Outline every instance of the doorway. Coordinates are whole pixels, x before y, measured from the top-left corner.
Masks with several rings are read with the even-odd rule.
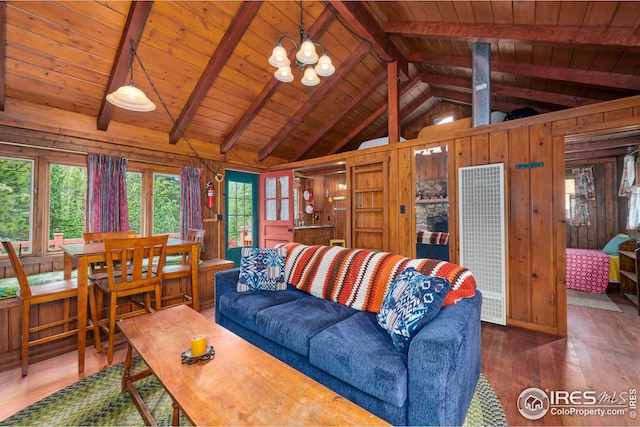
[[[242,247],[257,247],[258,239],[257,233],[258,229],[258,174],[227,170],[226,174],[225,195],[226,199],[225,208],[226,225],[225,236],[225,247],[226,259],[234,262],[235,267],[240,267]]]

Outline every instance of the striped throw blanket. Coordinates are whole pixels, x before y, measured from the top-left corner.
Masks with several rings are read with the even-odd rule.
[[[425,244],[448,245],[449,233],[442,232],[417,231],[417,243]]]
[[[466,268],[445,261],[424,259],[412,259],[399,255],[362,249],[352,249],[335,246],[327,246],[317,245],[309,246],[298,243],[279,245],[286,248],[285,279],[287,283],[314,296],[337,302],[361,311],[378,312],[387,290],[401,271],[410,266],[415,268],[423,274],[442,277],[450,281],[451,289],[444,300],[444,305],[453,304],[462,298],[474,296],[476,284],[474,277]]]

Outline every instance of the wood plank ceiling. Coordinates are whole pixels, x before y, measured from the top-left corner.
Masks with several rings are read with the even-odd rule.
[[[443,101],[471,105],[471,49],[474,41],[491,42],[491,109],[508,112],[527,105],[542,113],[640,94],[640,2],[622,1],[460,1],[326,2],[306,1],[302,3],[304,28],[328,50],[337,72],[312,88],[300,84],[301,73],[294,67],[295,80],[291,83],[279,83],[266,59],[282,34],[297,38],[301,10],[299,2],[175,1],[136,2],[120,1],[7,1],[1,5],[5,60],[0,75],[0,109],[4,112],[9,98],[95,116],[97,129],[106,130],[111,122],[121,122],[167,133],[166,144],[185,144],[190,138],[208,142],[213,153],[242,149],[259,153],[260,160],[272,156],[281,161],[291,161],[356,149],[362,141],[388,134],[388,106],[387,63],[397,60],[400,66],[399,113],[401,132]],[[140,113],[119,109],[105,102],[105,95],[129,81],[131,39],[140,60],[133,63],[134,82],[159,106],[154,112]],[[597,143],[607,149],[613,146],[600,138]]]

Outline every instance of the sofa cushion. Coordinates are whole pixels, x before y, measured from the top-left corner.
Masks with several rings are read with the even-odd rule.
[[[381,309],[377,316],[377,321],[391,336],[394,345],[399,351],[408,352],[410,342],[412,337],[426,324],[438,314],[450,286],[448,280],[434,276],[425,276],[413,268],[407,268],[397,277],[384,299]]]
[[[395,348],[387,332],[378,326],[375,313],[359,312],[348,318],[330,327],[314,336],[310,341],[309,360],[311,364],[358,389],[394,406],[401,407],[407,399],[407,355]]]
[[[282,248],[263,248],[243,247],[241,253],[240,272],[237,287],[237,292],[256,291],[263,290],[272,291],[285,290],[287,287],[284,277],[284,268],[286,253],[286,249]]]
[[[258,292],[249,292],[241,293],[233,292],[222,295],[219,299],[218,305],[216,308],[220,313],[252,331],[256,331],[256,314],[265,308],[277,305],[287,303],[296,299],[308,297],[308,295],[291,287],[283,291],[275,292],[264,291]]]
[[[307,295],[307,296],[290,302],[263,309],[257,314],[256,325],[256,331],[265,337],[305,357],[309,355],[309,340],[319,332],[353,315],[357,311],[346,306],[322,299]]]

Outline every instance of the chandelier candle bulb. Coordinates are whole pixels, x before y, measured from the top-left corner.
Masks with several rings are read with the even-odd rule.
[[[191,338],[191,356],[194,357],[200,356],[206,353],[207,350],[206,337],[205,335],[196,335]]]

